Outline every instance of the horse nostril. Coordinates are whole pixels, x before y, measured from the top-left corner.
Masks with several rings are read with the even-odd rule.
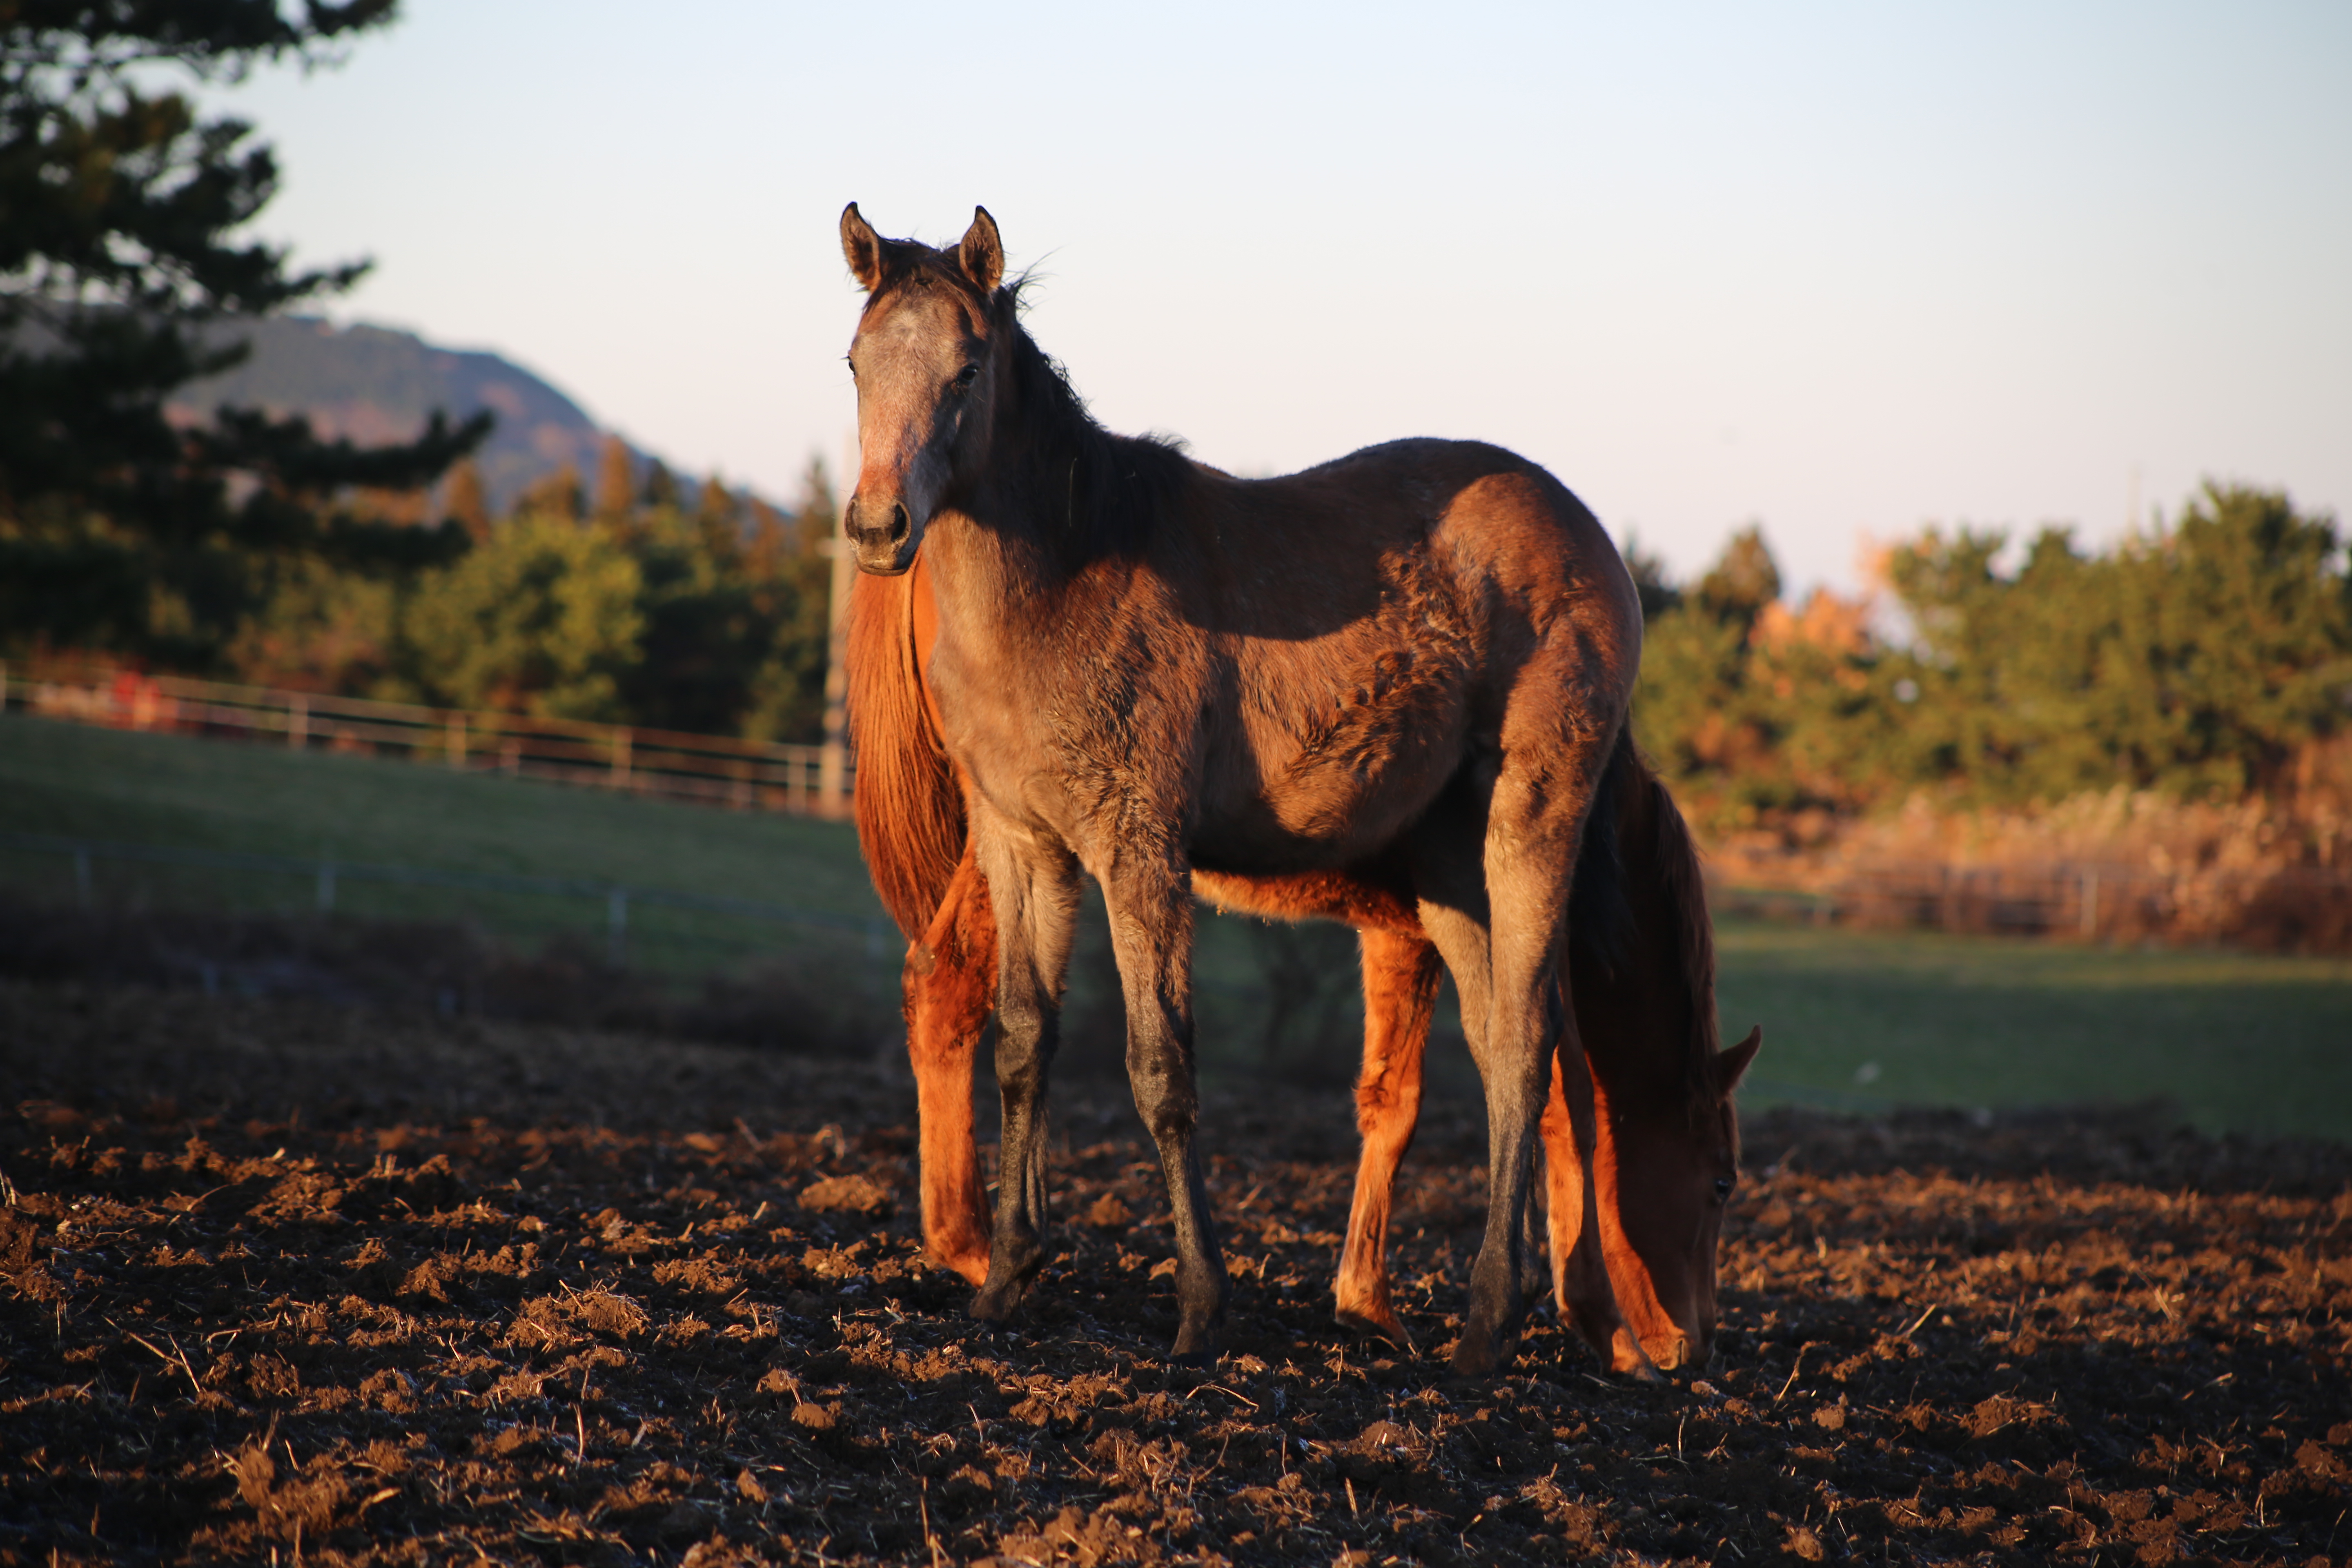
[[[906,506],[902,502],[894,506],[887,537],[894,542],[900,542],[907,537],[911,523]]]

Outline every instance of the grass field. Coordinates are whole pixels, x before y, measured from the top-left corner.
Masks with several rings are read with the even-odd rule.
[[[1727,1039],[1761,1022],[1767,1037],[1748,1100],[1796,1100],[1863,1110],[1917,1103],[1996,1108],[2166,1097],[2204,1129],[2352,1135],[2352,963],[2204,952],[2121,951],[1932,933],[1864,933],[1739,921],[1722,926],[1720,1004]],[[879,914],[846,825],[734,813],[403,763],[92,729],[14,717],[0,721],[0,827],[91,838],[583,879],[754,899],[854,918]],[[1247,921],[1203,920],[1200,1011],[1204,1058],[1212,1068],[1243,1062],[1265,1003],[1259,934]],[[603,907],[352,883],[341,895],[349,912],[478,921],[516,934],[602,931]],[[307,880],[281,876],[235,879],[138,866],[100,870],[106,897],[301,910],[312,894]],[[0,883],[28,898],[74,897],[69,862],[0,847]],[[1458,1090],[1469,1082],[1465,1063],[1433,1062],[1436,1082]],[[768,929],[732,936],[739,943],[820,939]],[[875,984],[869,954],[851,952],[860,984]],[[1102,1002],[1082,983],[1073,1006]]]

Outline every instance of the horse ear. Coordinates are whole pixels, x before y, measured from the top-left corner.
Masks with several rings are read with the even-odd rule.
[[[1713,1059],[1712,1067],[1718,1096],[1728,1097],[1736,1088],[1761,1047],[1761,1027],[1758,1026],[1752,1027],[1748,1036],[1738,1045],[1719,1051]]]
[[[992,293],[1001,282],[1003,269],[1003,253],[997,226],[984,206],[976,206],[974,219],[959,245],[959,259],[964,274],[984,295]]]
[[[841,239],[848,266],[863,289],[871,293],[879,284],[883,275],[883,240],[859,213],[856,203],[853,202],[845,208],[840,220]]]

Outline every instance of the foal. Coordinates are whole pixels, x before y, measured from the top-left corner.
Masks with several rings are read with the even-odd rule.
[[[1190,1000],[1190,873],[1287,876],[1395,864],[1454,981],[1488,1099],[1490,1204],[1454,1370],[1487,1373],[1507,1362],[1525,1308],[1532,1152],[1557,1047],[1583,1058],[1556,979],[1581,829],[1622,729],[1640,649],[1639,604],[1618,553],[1589,510],[1537,466],[1489,446],[1433,441],[1395,442],[1282,479],[1238,481],[1158,443],[1114,437],[1095,423],[1020,324],[995,226],[982,210],[954,250],[881,238],[851,205],[841,220],[845,254],[868,297],[849,356],[858,389],[862,468],[844,528],[862,570],[902,574],[926,543],[940,624],[926,689],[968,807],[973,862],[995,913],[1003,1159],[986,1278],[973,1308],[985,1320],[1011,1314],[1043,1260],[1043,1100],[1081,873],[1101,884],[1126,998],[1130,1085],[1160,1152],[1178,1246],[1179,1357],[1211,1354],[1228,1289],[1195,1150]]]

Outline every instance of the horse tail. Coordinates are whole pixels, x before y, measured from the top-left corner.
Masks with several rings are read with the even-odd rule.
[[[881,900],[909,942],[919,939],[936,914],[964,847],[966,827],[961,793],[926,702],[914,638],[913,597],[915,573],[887,578],[859,573],[852,584],[845,653],[848,709],[856,751],[853,812],[862,852]]]

